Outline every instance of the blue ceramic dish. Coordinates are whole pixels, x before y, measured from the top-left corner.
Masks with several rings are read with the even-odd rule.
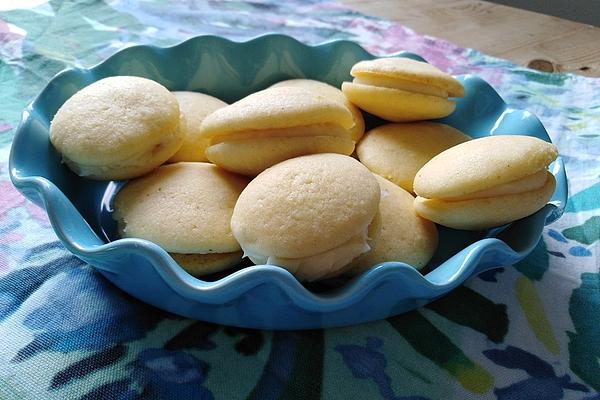
[[[383,263],[347,282],[336,281],[305,287],[283,268],[265,265],[240,268],[234,272],[203,280],[192,277],[179,267],[165,251],[155,244],[141,239],[105,240],[105,231],[111,227],[106,214],[115,183],[86,180],[75,175],[63,165],[48,140],[49,124],[57,110],[76,91],[102,78],[115,75],[137,75],[155,80],[172,90],[190,90],[201,91],[231,102],[283,79],[305,77],[324,81],[339,87],[342,81],[350,79],[349,70],[356,61],[375,58],[355,43],[339,41],[312,47],[285,36],[268,35],[243,43],[238,43],[212,36],[196,37],[173,47],[134,46],[119,52],[93,68],[65,70],[53,78],[41,93],[25,110],[13,143],[10,158],[10,175],[15,186],[29,199],[46,210],[55,232],[68,250],[91,265],[122,290],[145,302],[183,316],[222,324],[265,329],[300,329],[342,326],[380,319],[414,309],[446,294],[469,278],[491,268],[515,263],[531,252],[539,239],[544,225],[561,216],[566,201],[567,185],[563,162],[559,159],[550,167],[557,180],[557,188],[549,204],[535,214],[504,227],[485,232],[468,232],[440,229],[440,247],[424,275],[407,265],[396,262]],[[498,134],[524,134],[551,141],[537,118],[528,112],[510,109],[490,86],[478,77],[468,75],[459,77],[466,90],[466,96],[458,101],[457,110],[443,121],[474,137]],[[411,53],[398,53],[393,56],[422,59]]]

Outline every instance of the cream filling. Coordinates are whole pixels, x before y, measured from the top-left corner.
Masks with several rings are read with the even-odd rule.
[[[514,194],[526,192],[539,189],[545,185],[547,178],[547,170],[543,169],[535,173],[513,181],[487,189],[478,191],[461,196],[448,198],[444,198],[444,200],[452,201],[456,201],[476,199],[494,197]]]
[[[358,78],[354,78],[353,83],[387,88],[400,90],[428,95],[445,98],[448,98],[448,92],[440,88],[431,85],[400,79],[381,76],[365,76]]]
[[[362,254],[367,252],[371,249],[368,243],[368,228],[365,228],[362,232],[354,236],[347,241],[338,246],[324,252],[311,256],[300,258],[285,258],[272,255],[252,254],[244,249],[244,255],[249,257],[255,264],[263,264],[276,265],[286,269],[296,276],[299,280],[306,281],[314,281],[326,276],[334,275],[354,259]]]
[[[347,130],[340,126],[332,124],[313,124],[309,125],[284,128],[278,128],[254,130],[242,131],[234,132],[227,134],[212,137],[209,144],[212,145],[227,141],[253,139],[260,138],[283,137],[299,137],[328,136],[339,137],[351,139],[351,130],[354,126]]]

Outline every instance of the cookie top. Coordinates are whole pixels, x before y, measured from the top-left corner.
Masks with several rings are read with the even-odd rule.
[[[181,253],[218,253],[239,251],[240,247],[232,234],[230,225],[232,212],[239,195],[248,182],[247,178],[228,172],[212,164],[183,162],[161,166],[145,176],[129,181],[118,193],[115,198],[113,218],[119,222],[119,229],[123,237],[135,237],[150,240],[160,245],[168,252]]]
[[[170,162],[189,161],[207,161],[205,153],[208,142],[199,137],[201,122],[211,113],[220,108],[227,106],[227,104],[215,97],[203,93],[186,91],[174,91],[173,94],[176,98],[179,104],[180,110],[180,121],[179,128],[185,136],[182,146],[169,160]]]
[[[389,261],[397,261],[406,263],[420,269],[428,263],[437,248],[438,238],[437,228],[434,223],[418,216],[415,211],[413,205],[414,198],[411,194],[389,181],[375,174],[381,191],[381,197],[379,207],[379,213],[369,228],[369,234],[371,250],[352,262],[350,272],[358,273],[376,264]]]
[[[365,231],[377,212],[380,194],[379,185],[368,169],[351,157],[336,154],[326,153],[297,157],[277,164],[258,175],[243,191],[235,207],[231,223],[234,234],[245,251],[249,253],[288,258],[301,258],[318,254],[334,248]]]
[[[518,180],[540,172],[546,168],[558,155],[556,147],[550,143],[534,137],[517,135],[499,135],[480,138],[459,144],[437,155],[421,168],[414,179],[414,191],[420,196],[426,198],[454,198],[481,191]]]
[[[347,101],[341,90],[335,87],[324,82],[319,81],[310,79],[290,79],[275,83],[269,88],[286,87],[295,87],[313,90],[338,99],[344,102]]]
[[[215,111],[204,120],[201,128],[203,137],[208,138],[225,135],[236,132],[284,128],[321,124],[330,124],[349,129],[355,126],[351,111],[342,103],[336,99],[308,89],[297,87],[276,87],[266,89],[252,94],[228,106]]]
[[[166,88],[154,81],[144,78],[129,76],[116,76],[102,79],[84,88],[76,93],[64,103],[53,118],[50,129],[50,140],[59,152],[73,163],[80,163],[90,166],[96,165],[100,166],[116,164],[132,159],[140,161],[140,156],[152,152],[154,148],[164,142],[166,136],[175,135],[179,122],[179,108],[177,100]],[[176,151],[175,148],[172,153],[167,155],[163,161]]]
[[[398,185],[409,192],[413,192],[413,180],[418,170],[437,154],[457,144],[470,140],[470,137],[455,129],[445,124],[430,122],[417,122],[413,123],[391,124],[383,125],[368,131],[356,149],[359,160],[373,172],[382,176]]]
[[[464,94],[464,89],[461,83],[450,75],[427,63],[414,60],[407,58],[391,57],[389,58],[380,58],[372,60],[361,61],[354,65],[350,72],[352,76],[357,78],[380,77],[398,79],[423,84],[430,85],[441,89],[447,92],[450,97],[462,97]]]
[[[298,87],[316,91],[321,93],[326,96],[329,96],[342,102],[351,111],[355,124],[353,128],[351,128],[351,138],[356,141],[360,140],[360,139],[364,133],[365,126],[362,114],[358,108],[354,104],[350,103],[342,91],[338,88],[323,82],[309,79],[291,79],[289,80],[281,81],[271,86],[271,88],[280,87]]]

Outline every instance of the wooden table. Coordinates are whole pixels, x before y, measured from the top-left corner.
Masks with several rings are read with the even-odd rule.
[[[340,0],[345,4],[363,13],[387,18],[398,22],[420,33],[445,39],[464,47],[474,48],[490,55],[510,60],[528,67],[549,72],[571,72],[587,76],[600,77],[600,28],[529,11],[483,1],[465,0]]]

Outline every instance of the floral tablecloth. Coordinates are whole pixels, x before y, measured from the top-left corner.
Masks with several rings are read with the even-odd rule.
[[[337,3],[310,1],[127,1],[123,0],[82,2],[29,0],[0,2],[0,399],[266,399],[277,398],[378,399],[600,399],[600,80],[573,75],[540,73],[434,38],[422,36],[398,24],[354,12]],[[476,73],[491,83],[511,106],[531,110],[542,120],[565,161],[571,195],[564,217],[546,228],[536,250],[524,262],[475,277],[448,296],[417,311],[373,323],[345,328],[299,332],[252,331],[184,319],[150,307],[124,294],[64,249],[54,234],[43,211],[25,200],[11,185],[8,175],[8,158],[11,141],[23,108],[53,75],[66,66],[91,66],[123,47],[137,43],[172,44],[198,34],[212,33],[240,41],[267,32],[285,33],[312,44],[335,39],[352,39],[378,55],[408,49],[453,74]]]

